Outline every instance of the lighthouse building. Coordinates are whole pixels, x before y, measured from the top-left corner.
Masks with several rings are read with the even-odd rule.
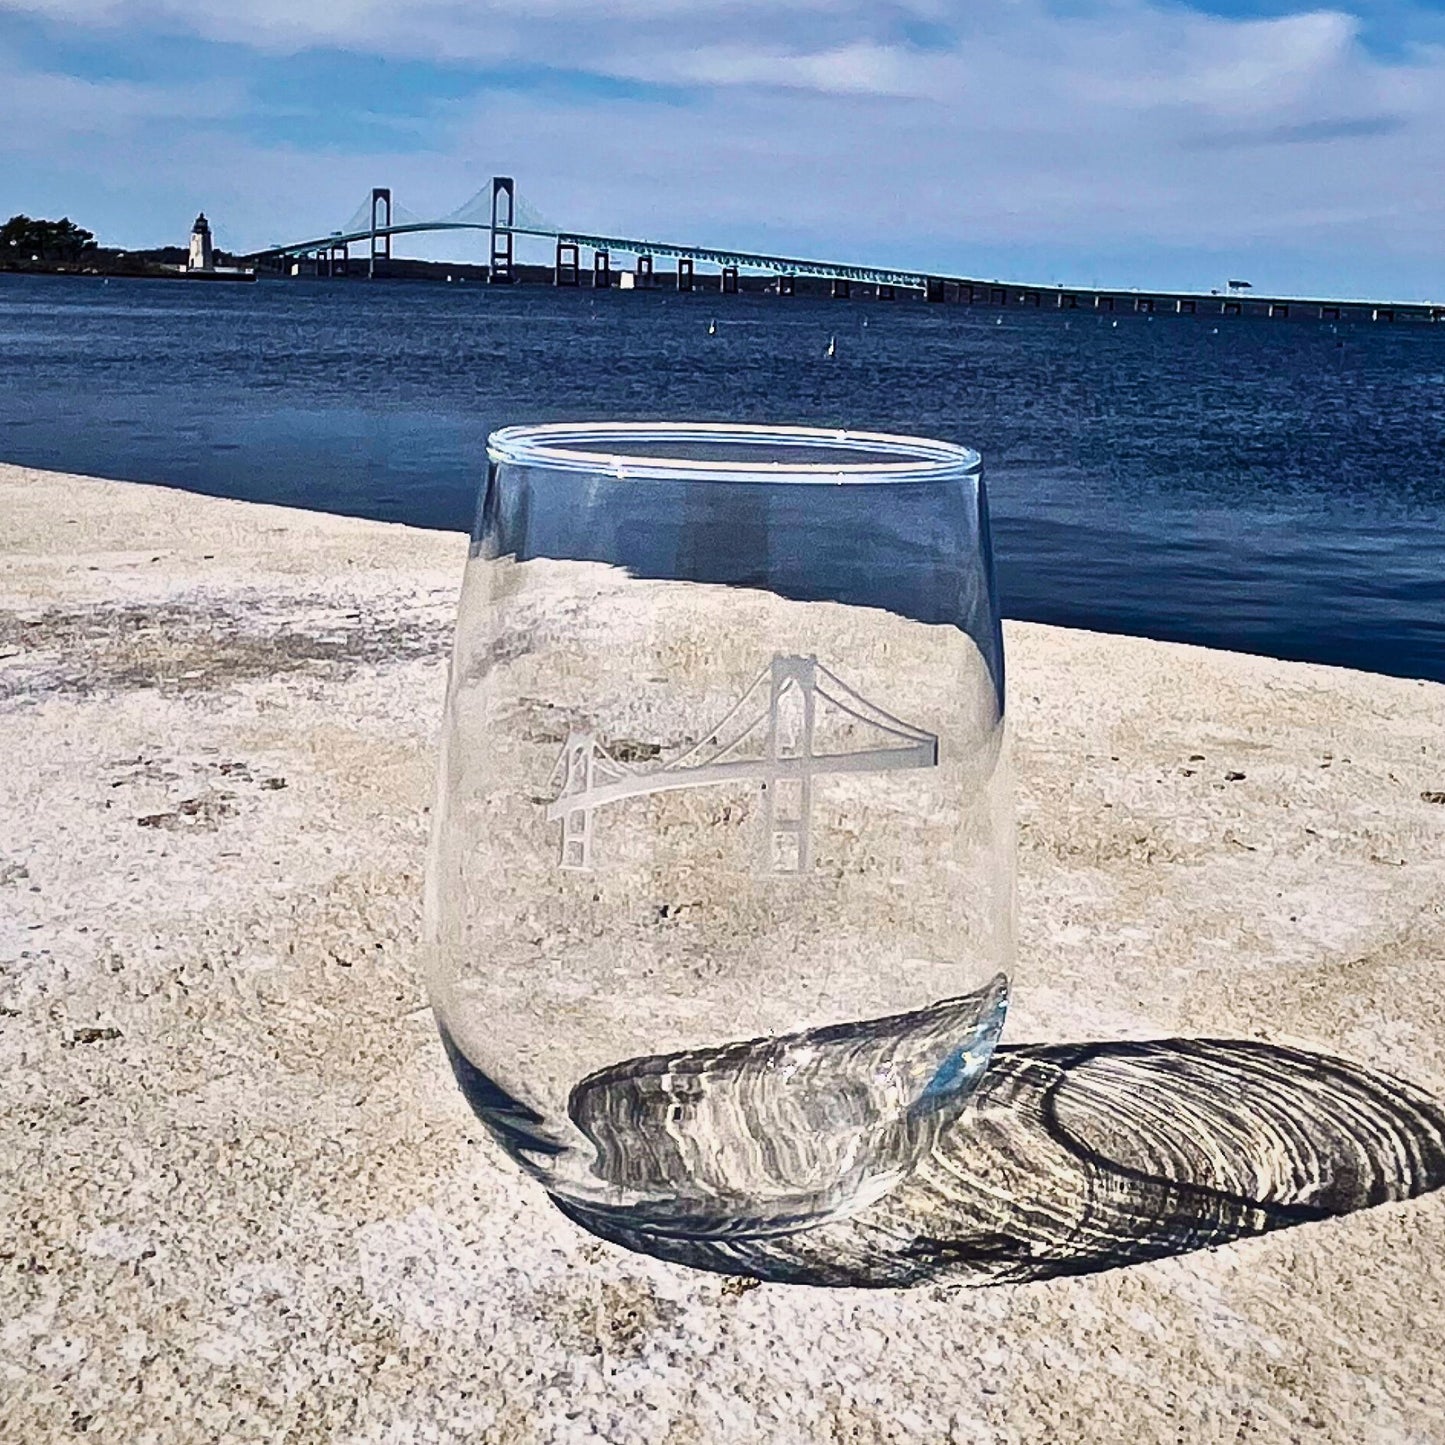
[[[197,217],[190,237],[187,270],[213,270],[215,265],[212,239],[210,225],[203,211]]]

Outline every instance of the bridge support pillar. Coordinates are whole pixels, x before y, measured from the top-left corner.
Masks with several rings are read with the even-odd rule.
[[[736,266],[727,265],[722,267],[720,274],[720,291],[724,294],[738,294],[738,270]]]
[[[392,200],[390,187],[374,187],[372,191],[371,210],[371,230],[368,263],[368,280],[375,277],[377,259],[389,262],[391,258],[391,239],[390,228],[393,223]],[[385,228],[384,234],[377,234]]]
[[[332,245],[329,249],[327,260],[328,275],[335,277],[346,277],[349,273],[349,246],[344,244]]]
[[[636,259],[636,286],[640,289],[650,289],[654,284],[654,258],[649,254],[639,254]]]
[[[580,281],[580,266],[579,247],[577,243],[558,240],[556,244],[554,282],[557,287],[577,287]]]
[[[795,295],[796,277],[791,274],[780,274],[777,279],[777,295],[790,297]]]
[[[877,288],[877,296],[878,300],[893,301],[895,298],[895,287],[891,284],[882,283]]]
[[[694,261],[688,257],[679,257],[677,263],[677,288],[679,292],[691,292],[694,288]]]
[[[514,240],[511,229],[514,223],[515,184],[511,177],[494,176],[492,182],[491,213],[491,252],[488,278],[489,284],[511,284],[515,281],[514,258]]]
[[[851,295],[851,283],[849,279],[841,277],[834,277],[832,281],[832,296],[836,299],[848,299]]]
[[[607,289],[611,284],[610,254],[605,250],[599,250],[594,253],[593,264],[593,285],[595,289]]]
[[[930,303],[943,303],[946,298],[945,284],[943,278],[929,275],[925,280],[925,300]]]

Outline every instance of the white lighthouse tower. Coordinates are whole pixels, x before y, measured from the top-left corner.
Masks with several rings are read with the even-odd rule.
[[[203,211],[197,217],[190,237],[187,269],[191,271],[214,271],[214,253],[210,225]]]

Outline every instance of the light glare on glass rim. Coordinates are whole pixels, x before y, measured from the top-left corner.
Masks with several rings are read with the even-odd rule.
[[[948,481],[976,473],[982,465],[978,452],[957,444],[919,437],[815,427],[678,422],[601,422],[597,423],[557,423],[503,428],[489,435],[488,458],[495,463],[600,473],[621,479],[832,484],[887,484]],[[738,447],[737,461],[642,456],[582,448],[624,440],[635,443],[711,442]],[[769,446],[801,453],[824,448],[897,456],[899,460],[850,463],[793,460],[747,461],[746,449]]]

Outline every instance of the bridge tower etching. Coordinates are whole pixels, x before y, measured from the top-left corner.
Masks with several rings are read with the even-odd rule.
[[[732,709],[697,742],[673,759],[639,764],[617,761],[592,729],[569,732],[550,779],[558,788],[545,817],[562,825],[559,865],[569,872],[593,869],[597,849],[596,812],[609,804],[651,793],[743,782],[754,783],[760,795],[765,870],[778,874],[802,874],[812,871],[815,780],[821,776],[936,767],[938,760],[938,736],[896,717],[861,696],[814,657],[778,654],[755,678]],[[823,708],[847,718],[879,741],[873,747],[819,751],[819,716]]]

